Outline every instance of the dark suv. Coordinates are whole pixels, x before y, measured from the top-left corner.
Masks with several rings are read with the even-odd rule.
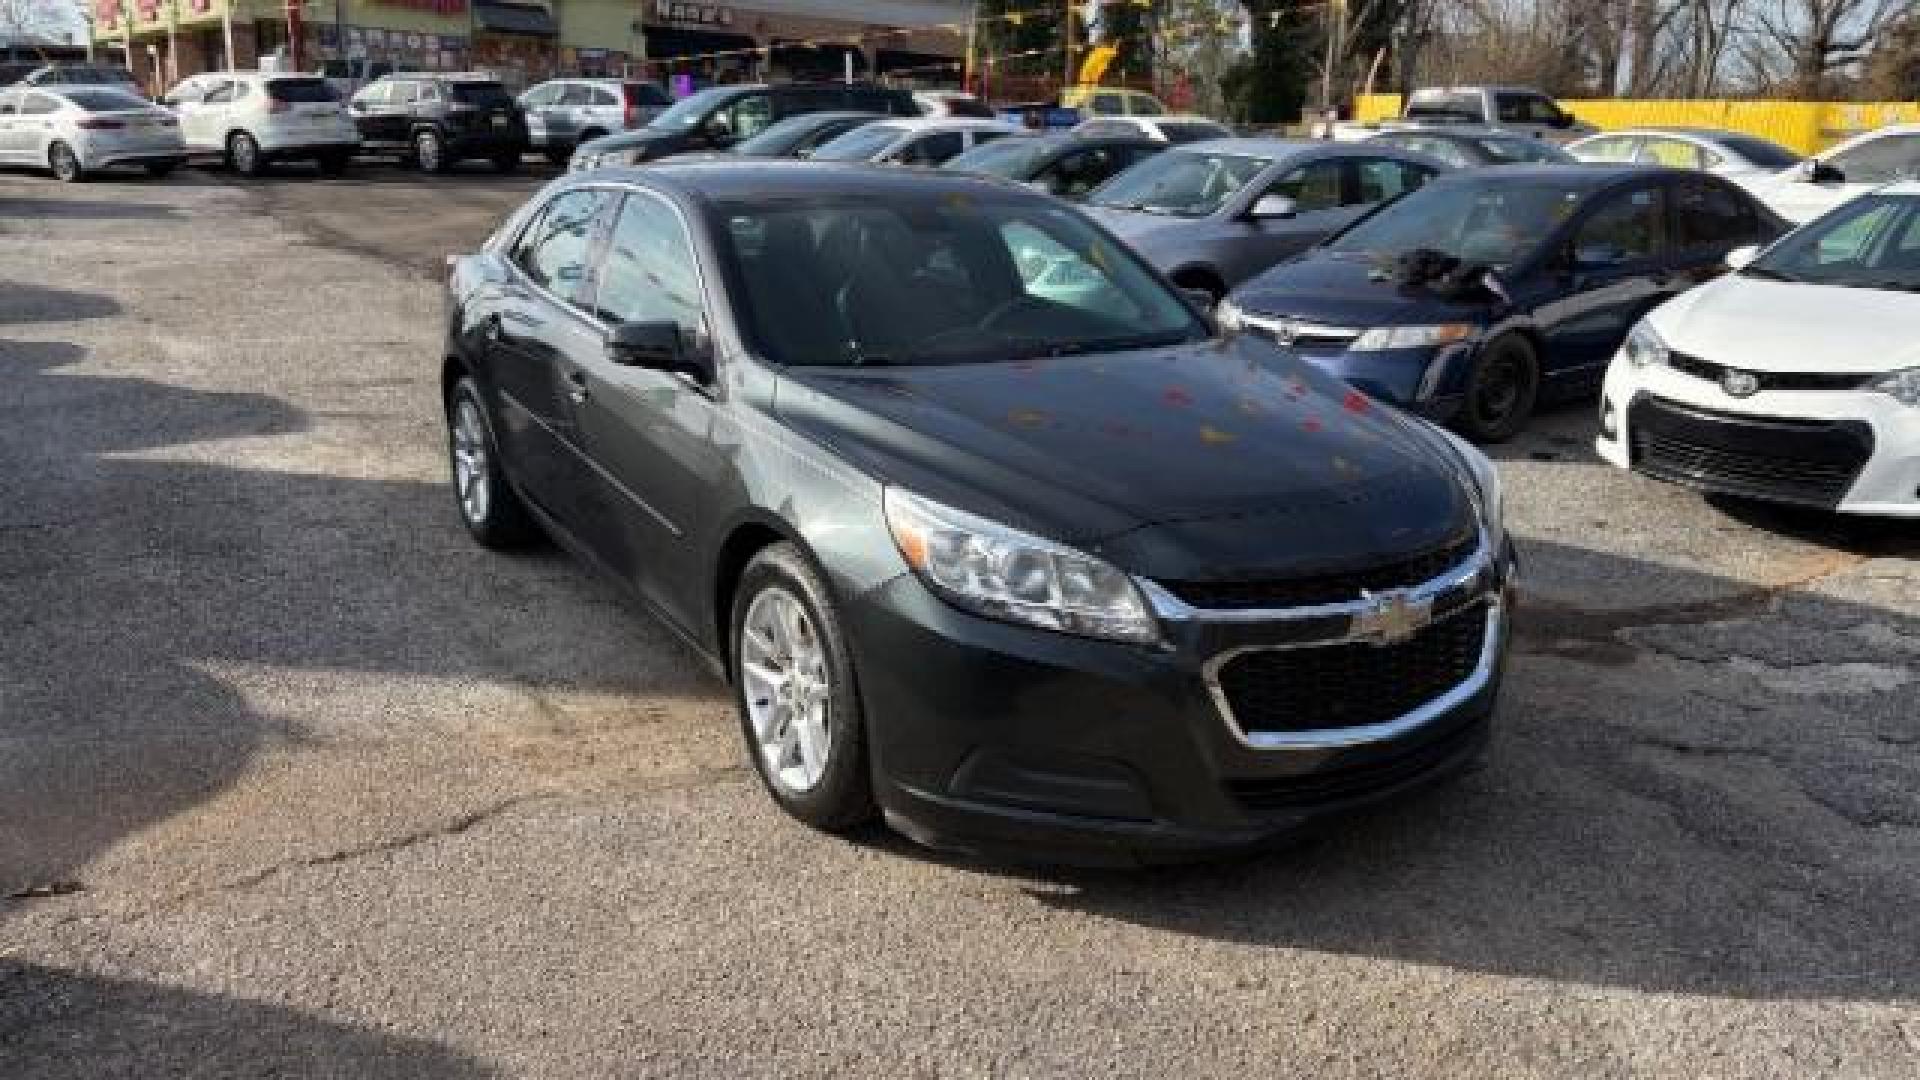
[[[523,111],[501,82],[485,76],[469,74],[395,73],[370,83],[352,98],[349,106],[366,152],[395,154],[426,172],[442,172],[463,159],[487,158],[503,173],[517,169],[530,143]]]
[[[910,92],[858,83],[775,83],[712,87],[682,99],[639,130],[583,143],[576,152],[575,166],[638,163],[692,151],[725,149],[788,117],[834,109],[917,117],[921,112]]]

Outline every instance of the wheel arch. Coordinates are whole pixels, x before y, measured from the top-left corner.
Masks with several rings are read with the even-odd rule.
[[[1181,288],[1200,288],[1208,291],[1217,298],[1224,298],[1228,291],[1224,278],[1215,268],[1208,264],[1196,262],[1185,264],[1168,274],[1168,279]]]
[[[756,511],[734,522],[726,531],[725,538],[717,548],[710,580],[711,611],[709,628],[713,634],[714,655],[719,661],[722,674],[730,682],[734,676],[732,648],[732,611],[739,584],[745,570],[759,552],[778,543],[790,543],[818,570],[819,562],[810,548],[790,523],[771,513]]]

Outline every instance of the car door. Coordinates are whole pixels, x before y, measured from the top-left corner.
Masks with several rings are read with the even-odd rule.
[[[25,132],[22,126],[19,110],[21,97],[17,94],[0,94],[0,161],[19,164],[25,160]]]
[[[1230,287],[1302,251],[1344,224],[1352,216],[1343,208],[1346,166],[1339,158],[1323,158],[1285,166],[1264,185],[1256,181],[1229,208],[1215,263]],[[1271,195],[1285,198],[1292,204],[1289,212],[1277,215],[1261,215],[1260,200]]]
[[[548,134],[549,122],[547,114],[559,96],[563,88],[562,84],[550,82],[534,87],[521,97],[520,103],[528,128],[530,145],[537,149],[543,149],[551,145]]]
[[[592,102],[592,89],[585,84],[572,83],[563,85],[554,102],[546,109],[546,121],[550,145],[565,147],[576,145],[586,125],[588,111]]]
[[[364,88],[351,99],[349,108],[364,145],[370,148],[391,149],[395,143],[391,113],[394,82],[383,79]]]
[[[625,101],[620,88],[601,85],[585,85],[587,100],[580,114],[580,127],[572,135],[577,143],[587,131],[605,133],[619,132],[625,128]]]
[[[510,250],[503,280],[482,286],[470,302],[468,321],[478,342],[489,384],[498,397],[496,431],[529,495],[571,533],[584,534],[591,526],[590,471],[578,427],[575,399],[581,394],[577,358],[602,349],[602,332],[589,314],[591,253],[611,197],[606,189],[588,188],[562,191],[532,216]]]
[[[1787,179],[1770,193],[1768,200],[1776,211],[1796,222],[1804,222],[1875,188],[1894,181],[1920,175],[1920,132],[1896,132],[1852,143],[1819,160],[1822,165],[1836,173],[1832,179],[1814,180],[1797,175]]]
[[[57,115],[61,107],[61,100],[48,94],[29,92],[21,96],[18,114],[14,121],[15,144],[23,162],[37,166],[45,166],[48,161],[48,152],[56,134]]]
[[[709,382],[700,376],[639,368],[617,363],[601,350],[579,356],[586,393],[580,407],[580,422],[598,482],[592,497],[598,522],[594,542],[610,566],[685,628],[692,629],[705,576],[697,540],[711,530],[709,494],[719,486],[728,461],[714,436],[716,409]],[[595,314],[607,328],[625,323],[670,322],[679,328],[683,341],[702,344],[708,340],[706,276],[684,215],[662,195],[643,189],[630,189],[617,208],[600,261],[595,288]]]
[[[1607,192],[1596,198],[1569,228],[1566,242],[1551,254],[1551,272],[1562,289],[1538,307],[1536,314],[1546,345],[1542,373],[1565,387],[1595,382],[1635,321],[1674,289],[1674,276],[1667,254],[1664,182],[1653,178]]]

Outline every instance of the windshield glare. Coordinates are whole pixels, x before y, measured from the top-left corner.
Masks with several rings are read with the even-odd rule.
[[[1741,272],[1746,276],[1844,287],[1920,292],[1920,196],[1865,196],[1789,235]]]
[[[1169,150],[1119,174],[1088,197],[1089,204],[1187,217],[1203,217],[1215,212],[1271,164],[1268,159],[1235,154]]]
[[[1206,326],[1132,255],[1071,210],[1024,195],[956,191],[941,184],[926,194],[810,200],[804,204],[747,200],[718,204],[710,212],[731,276],[737,310],[757,351],[782,365],[835,367],[972,364],[1164,346],[1207,337]]]
[[[709,88],[682,99],[649,122],[648,127],[677,131],[687,130],[698,126],[712,110],[731,95],[727,88]]]
[[[1033,164],[1047,153],[1050,147],[1048,141],[1037,137],[1015,136],[996,140],[970,150],[949,160],[942,167],[946,169],[1022,180],[1031,169]]]
[[[867,161],[873,158],[899,138],[902,130],[892,125],[874,124],[852,130],[819,146],[811,156],[813,160],[840,161]]]
[[[1586,189],[1561,183],[1541,181],[1521,183],[1432,183],[1388,205],[1329,243],[1329,251],[1393,258],[1421,248],[1435,250],[1469,263],[1505,267],[1521,261],[1575,211]]]

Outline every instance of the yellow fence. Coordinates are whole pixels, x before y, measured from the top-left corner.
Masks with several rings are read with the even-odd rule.
[[[1764,137],[1803,153],[1812,153],[1859,132],[1894,123],[1920,122],[1920,104],[1908,102],[1801,102],[1781,101],[1592,99],[1563,101],[1561,105],[1581,120],[1606,130],[1649,125],[1710,127],[1740,131]],[[1363,95],[1355,98],[1355,121],[1367,124],[1399,115],[1399,95]]]

